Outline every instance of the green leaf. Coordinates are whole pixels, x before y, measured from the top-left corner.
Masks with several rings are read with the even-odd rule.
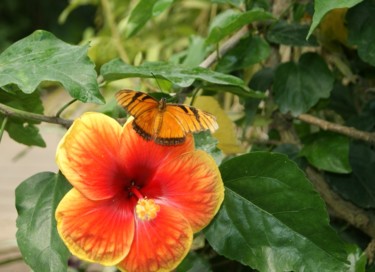
[[[25,93],[32,93],[42,81],[53,81],[60,82],[69,92],[71,96],[83,102],[103,103],[104,99],[99,92],[94,64],[90,60],[87,55],[88,45],[82,46],[76,46],[70,45],[58,39],[52,34],[45,31],[38,30],[27,37],[15,43],[5,50],[0,56],[0,86],[11,84],[16,84]]]
[[[343,8],[350,8],[363,1],[364,0],[329,0],[331,1],[323,0],[315,0],[314,3],[314,7],[315,11],[313,17],[312,23],[309,31],[307,37],[308,38],[321,21],[323,18],[325,14],[334,9]]]
[[[175,1],[173,0],[158,0],[155,4],[153,8],[153,16],[157,16],[161,14],[163,12],[168,8],[170,7],[170,5]]]
[[[223,159],[223,154],[219,148],[217,146],[218,141],[209,133],[211,132],[202,132],[194,134],[195,143],[195,147],[196,149],[200,149],[211,155],[214,159],[217,165],[219,165]]]
[[[374,33],[375,23],[375,1],[364,1],[364,2],[356,6],[349,10],[346,17],[349,33],[348,41],[353,45],[356,45],[358,48],[358,53],[361,59],[375,67],[375,37]]]
[[[296,164],[283,155],[263,152],[256,152],[236,157],[225,162],[219,167],[226,188],[224,201],[222,206],[215,218],[207,228],[205,232],[207,240],[219,254],[238,261],[260,271],[347,271],[346,254],[343,249],[344,245],[330,225],[324,202],[314,190],[311,184]]]
[[[5,128],[11,138],[17,142],[23,144],[30,146],[35,146],[44,147],[47,146],[39,132],[39,129],[33,124],[37,124],[40,122],[31,121],[27,121],[20,119],[13,118],[9,118]],[[31,94],[25,94],[16,88],[14,90],[7,92],[0,92],[0,101],[5,104],[13,108],[30,112],[35,113],[42,114],[44,110],[43,105],[38,92],[35,92]],[[0,115],[0,122],[1,124],[4,118]]]
[[[295,46],[318,46],[318,43],[315,37],[311,37],[308,41],[306,38],[309,28],[309,26],[296,23],[288,23],[285,21],[279,21],[272,25],[267,33],[267,38],[269,41],[277,44],[281,44]]]
[[[239,95],[248,96],[261,97],[265,96],[263,94],[250,90],[241,79],[233,76],[216,72],[200,67],[193,67],[193,68],[175,64],[163,62],[148,62],[138,66],[132,66],[123,62],[119,58],[103,65],[101,69],[101,74],[105,79],[110,81],[115,80],[134,77],[149,78],[158,78],[165,79],[182,88],[190,87],[196,80],[206,84],[214,84],[226,87],[236,87],[233,92],[240,93]]]
[[[349,159],[352,169],[352,173],[347,175],[332,174],[328,175],[328,180],[331,186],[345,198],[351,201],[357,205],[364,208],[375,208],[375,179],[374,175],[375,163],[375,151],[368,145],[362,142],[356,141],[350,144]]]
[[[352,116],[356,116],[357,114],[357,110],[355,104],[356,99],[354,97],[354,93],[353,87],[356,87],[351,85],[345,86],[340,83],[336,82],[332,91],[331,94],[329,101],[329,107],[339,114],[341,115],[344,120],[349,120]]]
[[[290,62],[284,63],[278,66],[275,72],[274,85],[275,100],[279,107],[281,112],[285,113],[289,111],[295,116],[296,116],[309,110],[313,106],[322,98],[328,98],[333,87],[334,79],[329,69],[323,59],[318,54],[312,53],[307,53],[302,55],[298,63]]]
[[[17,142],[29,146],[33,146],[46,147],[46,144],[39,132],[39,130],[35,125],[25,122],[26,123],[12,122],[7,123],[5,130],[8,132],[10,138],[11,138]]]
[[[190,44],[188,49],[186,53],[186,56],[182,64],[185,66],[189,66],[191,67],[198,66],[204,59],[207,55],[207,49],[203,38],[198,36],[191,36],[189,39]]]
[[[178,272],[208,272],[212,271],[212,270],[208,261],[201,255],[193,251],[190,251],[181,264],[177,267],[175,271]]]
[[[235,47],[227,52],[219,61],[216,70],[220,72],[227,73],[236,70],[240,70],[247,67],[258,63],[263,61],[267,59],[270,53],[270,47],[267,42],[263,39],[257,36],[251,36],[241,40]]]
[[[158,15],[170,6],[173,2],[173,0],[140,0],[137,5],[131,12],[127,26],[126,33],[126,37],[129,38],[134,35],[154,16]]]
[[[55,210],[62,197],[68,192],[71,187],[67,181],[62,175],[49,172],[43,172],[35,175],[22,182],[16,189],[16,206],[18,214],[17,223],[18,230],[16,235],[19,248],[26,263],[35,271],[54,271],[58,272],[67,270],[67,261],[70,253],[61,240],[57,232],[55,217]]]
[[[311,164],[317,168],[322,170],[329,171],[335,173],[349,173],[352,171],[351,167],[349,163],[349,139],[346,137],[338,134],[326,132],[318,132],[310,135],[300,153],[300,155],[305,156],[309,162]]]
[[[236,10],[228,9],[215,17],[209,29],[209,33],[207,38],[206,43],[210,44],[217,43],[225,37],[232,34],[239,29],[244,26],[251,23],[258,21],[264,21],[274,19],[272,14],[261,9],[255,9],[245,12],[240,12]]]

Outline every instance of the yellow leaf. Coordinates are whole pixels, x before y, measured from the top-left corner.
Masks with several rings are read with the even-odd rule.
[[[235,130],[235,125],[230,119],[223,109],[222,109],[217,101],[213,97],[207,96],[200,96],[195,99],[193,106],[200,109],[208,112],[216,116],[219,125],[219,129],[214,133],[214,137],[218,139],[218,146],[226,155],[231,154],[242,153],[243,150],[238,141],[236,137]],[[186,104],[190,103],[191,99],[187,99]]]
[[[345,25],[345,16],[348,9],[346,8],[341,8],[339,9],[335,9],[326,14],[320,24],[319,38],[324,45],[330,49],[335,49],[335,42],[338,42],[348,47],[347,38],[348,40],[348,33],[347,28]]]

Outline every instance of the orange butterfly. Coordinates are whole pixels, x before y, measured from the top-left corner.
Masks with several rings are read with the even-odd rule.
[[[214,132],[218,127],[215,116],[211,114],[187,105],[166,103],[165,97],[158,101],[146,93],[129,90],[121,90],[115,95],[118,102],[128,113],[134,117],[132,124],[135,131],[146,140],[152,140],[161,145],[175,145],[182,144],[185,140],[188,133],[197,132],[207,130]]]

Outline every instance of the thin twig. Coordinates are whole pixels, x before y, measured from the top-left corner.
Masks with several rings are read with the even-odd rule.
[[[70,127],[73,122],[73,120],[66,119],[58,117],[51,117],[40,114],[32,113],[17,109],[10,107],[0,103],[0,113],[6,116],[7,117],[13,117],[32,121],[43,122],[58,124],[63,126],[67,128]]]
[[[350,202],[343,200],[339,195],[332,191],[326,182],[323,177],[318,171],[311,167],[307,167],[306,172],[309,179],[330,208],[333,213],[333,215],[344,220],[353,226],[359,229],[365,233],[373,239],[375,239],[375,216],[370,214],[354,205]]]
[[[308,114],[302,114],[297,117],[297,118],[302,121],[320,127],[321,129],[336,132],[340,134],[345,135],[351,138],[368,142],[372,144],[375,144],[375,133],[365,132],[367,131],[361,131],[354,128],[341,125],[329,122],[319,118],[313,116]]]
[[[223,55],[236,45],[248,32],[248,27],[246,26],[242,28],[226,41],[220,46],[219,50],[216,50],[207,57],[199,66],[204,68],[208,68],[209,67],[214,63]]]
[[[129,58],[126,53],[122,45],[121,40],[121,36],[116,24],[114,16],[110,6],[110,2],[107,0],[101,0],[102,8],[103,6],[104,15],[106,19],[109,26],[116,49],[119,55],[123,62],[128,63],[129,63]]]

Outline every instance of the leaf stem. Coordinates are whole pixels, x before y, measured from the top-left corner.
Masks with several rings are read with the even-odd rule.
[[[0,132],[0,142],[1,142],[3,134],[5,130],[5,126],[6,126],[8,120],[8,116],[5,116],[1,125]]]
[[[78,100],[76,99],[74,99],[70,101],[66,104],[57,112],[55,116],[58,117],[60,117],[61,113],[68,107],[72,104]]]
[[[321,129],[330,131],[345,135],[351,138],[368,142],[372,144],[375,144],[375,133],[374,133],[363,131],[358,130],[352,127],[349,127],[329,122],[319,118],[313,116],[308,114],[301,114],[296,118],[304,122],[320,127]]]
[[[121,36],[116,24],[114,16],[110,6],[110,2],[107,0],[101,0],[102,8],[103,6],[104,15],[106,19],[110,29],[114,43],[116,47],[118,53],[123,62],[128,63],[129,63],[129,58],[123,47],[121,43]]]
[[[0,103],[0,113],[4,115],[6,118],[9,117],[13,117],[32,121],[43,122],[58,124],[63,126],[67,128],[70,127],[73,122],[73,120],[65,119],[58,117],[51,117],[40,114],[39,114],[28,112],[10,107]]]

